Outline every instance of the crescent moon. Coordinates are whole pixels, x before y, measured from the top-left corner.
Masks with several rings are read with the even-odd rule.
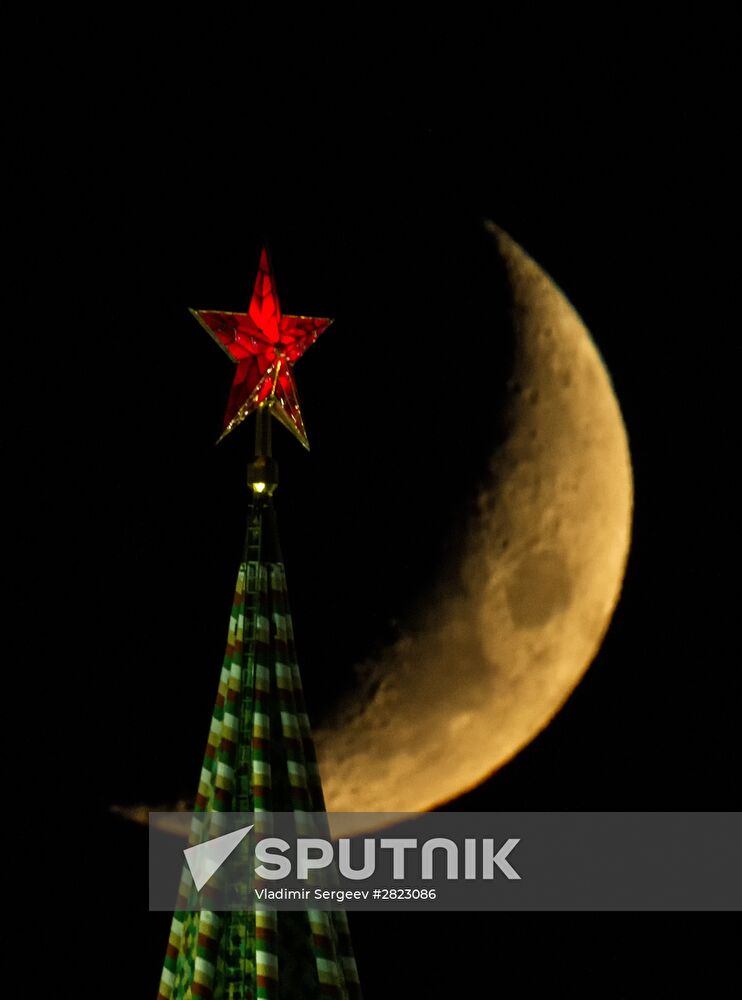
[[[361,689],[314,732],[328,809],[339,813],[429,810],[478,784],[519,752],[549,723],[579,682],[599,648],[619,596],[630,543],[633,496],[632,472],[626,431],[608,373],[586,327],[558,287],[513,239],[492,223],[486,224],[504,265],[512,296],[515,343],[514,367],[508,403],[509,433],[494,459],[490,483],[481,495],[478,515],[441,604],[437,602],[420,627],[407,633],[367,668]]]

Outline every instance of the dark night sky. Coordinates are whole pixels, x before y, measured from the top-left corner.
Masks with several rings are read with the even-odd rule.
[[[304,683],[313,712],[346,683],[352,665],[393,636],[457,541],[498,429],[477,419],[489,397],[470,394],[457,376],[472,347],[496,394],[507,373],[507,345],[477,342],[477,317],[484,307],[481,220],[489,217],[508,231],[557,281],[585,320],[610,370],[628,429],[636,480],[634,540],[622,599],[596,663],[555,721],[511,764],[451,807],[469,809],[733,809],[732,771],[736,671],[722,626],[734,605],[719,548],[731,545],[730,426],[722,405],[733,338],[718,326],[719,290],[732,271],[714,257],[729,228],[718,190],[728,181],[721,112],[698,94],[695,72],[681,61],[614,76],[612,63],[573,90],[505,98],[493,80],[468,119],[431,100],[348,120],[340,112],[300,106],[263,121],[249,93],[241,113],[220,104],[218,86],[192,77],[179,61],[173,74],[155,73],[105,95],[107,129],[76,163],[80,224],[85,233],[86,336],[73,359],[85,389],[72,408],[87,443],[85,463],[95,488],[81,500],[86,540],[80,564],[88,582],[81,597],[94,649],[106,648],[108,711],[96,737],[106,749],[93,769],[101,828],[127,859],[142,889],[127,916],[149,940],[131,995],[152,995],[168,922],[144,910],[146,833],[105,818],[111,802],[162,801],[193,793],[216,685],[245,516],[244,466],[251,444],[250,426],[215,448],[232,371],[225,357],[191,318],[186,307],[240,309],[248,303],[260,245],[270,244],[283,309],[337,319],[296,370],[312,451],[309,456],[277,425],[273,433],[283,478],[277,501]],[[632,996],[642,957],[664,976],[671,954],[655,943],[673,929],[676,968],[685,947],[710,932],[710,917],[633,915],[393,916],[357,914],[351,924],[368,997],[475,995],[491,947],[508,954],[521,970],[525,995],[569,982],[570,996]],[[410,943],[398,993],[385,990],[380,967],[389,938]],[[464,971],[447,964],[453,925],[471,938],[473,952]],[[447,462],[466,470],[455,490],[445,488]],[[64,501],[75,506],[74,484],[61,483]],[[500,288],[489,306],[507,313]],[[94,97],[81,113],[98,121]]]

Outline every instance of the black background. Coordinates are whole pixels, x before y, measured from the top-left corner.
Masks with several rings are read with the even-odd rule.
[[[260,246],[269,243],[284,311],[336,317],[335,323],[296,368],[312,452],[308,455],[277,425],[273,433],[283,478],[277,501],[303,677],[313,715],[347,683],[353,665],[395,636],[457,544],[499,428],[480,419],[508,376],[507,301],[482,243],[481,222],[490,217],[521,243],[565,291],[589,327],[611,374],[628,430],[636,483],[634,535],[623,595],[597,660],[554,722],[510,764],[450,809],[733,809],[737,661],[728,638],[736,610],[733,485],[735,411],[729,406],[738,349],[724,295],[734,281],[725,52],[705,50],[689,35],[681,45],[634,45],[630,31],[608,52],[594,45],[589,65],[578,45],[547,68],[533,52],[488,74],[442,80],[434,57],[411,86],[369,101],[343,92],[345,75],[336,64],[319,90],[311,72],[287,101],[276,99],[277,82],[251,64],[226,79],[185,52],[132,57],[116,74],[80,78],[76,116],[82,125],[62,174],[70,200],[75,280],[67,360],[80,384],[70,401],[86,489],[73,474],[58,483],[60,504],[83,521],[77,558],[83,585],[76,611],[86,637],[83,668],[97,679],[87,711],[99,752],[87,766],[101,832],[136,890],[119,932],[126,940],[126,969],[106,994],[154,995],[169,920],[145,911],[146,832],[109,815],[112,803],[162,803],[193,794],[216,685],[245,515],[244,466],[252,444],[249,425],[215,448],[232,371],[228,361],[188,314],[187,308],[241,309],[249,302]],[[353,915],[351,925],[366,997],[487,995],[505,969],[522,994],[635,997],[699,973],[710,980],[724,963],[726,924],[712,915]],[[478,319],[503,317],[503,342],[482,339]],[[449,463],[464,472],[450,489]],[[490,377],[469,378],[472,361]]]

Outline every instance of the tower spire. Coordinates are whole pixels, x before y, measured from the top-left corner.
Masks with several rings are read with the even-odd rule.
[[[325,806],[297,660],[284,568],[272,498],[278,483],[277,465],[271,454],[271,414],[281,419],[306,444],[295,394],[291,397],[286,382],[292,367],[288,347],[284,355],[253,352],[246,360],[249,379],[260,373],[260,357],[267,358],[267,365],[251,389],[247,376],[240,381],[241,404],[234,409],[234,385],[225,419],[226,434],[251,411],[256,410],[255,456],[247,470],[251,493],[244,547],[230,617],[228,637],[195,805],[196,812],[324,812]],[[218,1000],[325,1000],[358,1000],[361,994],[345,913],[337,911],[279,912],[257,908],[242,912],[187,911],[187,885],[174,915],[157,1000],[186,1000],[197,997]],[[241,338],[248,318],[261,334],[290,339],[284,321],[298,318],[281,316],[265,250],[248,314],[195,313],[201,322],[225,347],[215,316],[240,317],[231,328],[230,356],[245,348]],[[302,318],[302,328],[313,340],[331,321]]]

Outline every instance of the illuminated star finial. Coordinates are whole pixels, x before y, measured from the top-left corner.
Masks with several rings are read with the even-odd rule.
[[[332,319],[282,315],[267,250],[261,252],[259,267],[248,313],[237,313],[203,310],[189,310],[238,366],[229,396],[221,440],[263,403],[295,435],[305,448],[309,448],[292,371],[293,365],[331,323]]]

